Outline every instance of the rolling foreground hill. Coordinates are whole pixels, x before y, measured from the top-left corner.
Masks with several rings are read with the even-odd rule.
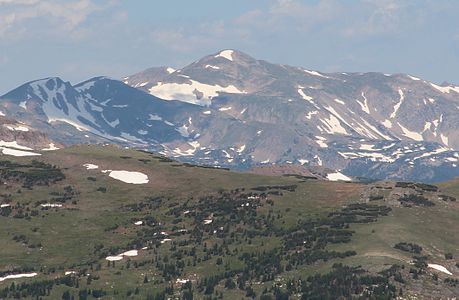
[[[424,184],[384,181],[368,184],[323,181],[300,175],[268,176],[240,173],[176,162],[164,157],[141,151],[123,150],[113,146],[74,146],[33,157],[1,157],[0,166],[0,250],[0,298],[65,299],[220,299],[394,299],[446,299],[459,295],[459,257],[457,229],[459,225],[459,183],[455,181],[444,183],[440,187]]]
[[[58,78],[48,78],[29,82],[0,97],[0,108],[7,116],[42,131],[55,141],[69,145],[83,143],[112,143],[154,151],[181,161],[244,170],[262,166],[292,164],[338,170],[349,176],[382,179],[399,179],[432,182],[447,180],[459,176],[459,139],[456,133],[459,128],[459,87],[448,84],[438,85],[406,74],[356,73],[322,73],[301,68],[260,61],[236,50],[225,50],[202,58],[178,70],[169,67],[151,68],[118,81],[104,77],[97,77],[75,85]]]

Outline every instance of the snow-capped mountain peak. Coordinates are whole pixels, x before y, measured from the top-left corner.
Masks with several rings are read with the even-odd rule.
[[[1,111],[21,121],[34,120],[33,126],[41,127],[54,138],[67,143],[109,141],[152,150],[186,161],[243,169],[259,165],[284,164],[299,164],[306,167],[319,166],[339,171],[344,175],[431,181],[459,175],[459,137],[456,133],[459,128],[459,88],[451,84],[434,84],[411,75],[402,74],[362,73],[326,73],[308,68],[274,64],[253,58],[238,50],[223,50],[207,56],[179,69],[167,67],[151,68],[119,81],[100,76],[75,85],[56,78],[49,78],[28,83],[1,97]]]

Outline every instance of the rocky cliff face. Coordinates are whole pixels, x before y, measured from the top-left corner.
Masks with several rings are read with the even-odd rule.
[[[37,151],[42,151],[57,150],[63,145],[52,140],[44,133],[36,130],[26,125],[22,122],[19,122],[13,119],[0,115],[0,153],[17,156],[41,155]]]

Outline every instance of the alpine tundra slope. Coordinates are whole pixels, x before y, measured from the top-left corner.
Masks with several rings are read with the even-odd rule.
[[[265,176],[192,165],[142,151],[123,149],[113,146],[79,145],[51,151],[37,151],[42,155],[30,157],[1,156],[0,167],[0,299],[216,299],[419,299],[451,299],[459,294],[459,258],[457,229],[459,225],[459,182],[455,180],[437,186],[417,183],[384,181],[371,183],[335,182],[314,179],[309,176]]]

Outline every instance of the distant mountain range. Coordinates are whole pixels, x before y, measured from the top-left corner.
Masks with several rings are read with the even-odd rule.
[[[29,82],[0,97],[0,109],[8,117],[47,134],[54,142],[65,144],[88,143],[113,143],[150,150],[185,161],[237,169],[249,169],[259,166],[296,164],[308,167],[322,166],[356,177],[405,179],[429,182],[449,179],[459,175],[459,134],[459,87],[447,84],[439,85],[406,74],[356,73],[324,73],[257,60],[239,51],[225,50],[196,61],[179,70],[168,67],[151,68],[119,81],[100,76],[74,86],[56,77]]]

